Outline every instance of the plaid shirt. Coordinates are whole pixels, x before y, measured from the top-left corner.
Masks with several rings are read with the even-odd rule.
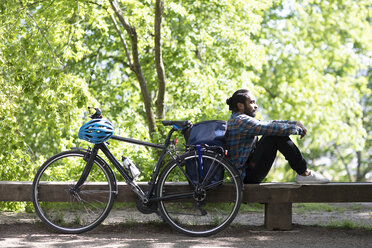
[[[296,126],[296,121],[261,121],[242,113],[237,113],[233,112],[227,124],[227,129],[225,137],[230,159],[233,165],[242,173],[242,177],[244,178],[245,174],[244,168],[250,154],[254,148],[257,140],[256,136],[261,135],[284,136],[288,136],[292,134],[297,135],[301,135],[303,131],[300,127]]]

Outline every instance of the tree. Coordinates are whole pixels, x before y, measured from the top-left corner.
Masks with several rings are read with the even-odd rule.
[[[302,145],[306,148],[306,154],[309,160],[314,164],[322,157],[331,156],[331,166],[326,170],[336,180],[351,180],[350,166],[352,157],[348,158],[347,154],[364,150],[366,132],[363,124],[362,95],[367,91],[365,74],[360,72],[366,71],[366,59],[370,61],[371,27],[369,20],[368,4],[364,2],[357,3],[351,0],[335,1],[281,1],[266,13],[262,33],[257,39],[266,46],[268,63],[264,67],[262,73],[258,73],[260,79],[258,83],[264,95],[263,104],[270,118],[290,118],[303,121],[309,128],[310,132]]]
[[[151,99],[149,93],[147,89],[147,83],[145,78],[142,72],[141,64],[139,60],[138,47],[138,39],[136,29],[127,22],[123,15],[122,11],[118,5],[117,0],[110,0],[111,5],[120,22],[125,29],[129,35],[131,41],[132,47],[132,53],[133,63],[132,63],[128,53],[127,53],[129,65],[130,69],[136,74],[138,82],[139,82],[144,103],[145,106],[150,135],[155,132],[155,120],[154,115],[151,104]],[[157,19],[161,19],[161,12],[159,9],[156,13],[159,15]],[[116,28],[121,38],[122,34],[120,33],[120,29]],[[160,46],[160,36],[157,44]],[[126,50],[127,50],[125,41],[123,43]],[[163,102],[160,102],[159,106],[163,106]],[[159,24],[155,28],[160,29]],[[157,4],[157,7],[160,8],[160,6],[158,7],[161,4]],[[156,22],[161,24],[161,21]],[[164,87],[162,87],[162,93],[163,91]],[[163,111],[159,109],[162,114]]]
[[[364,94],[362,98],[363,114],[363,127],[366,129],[367,133],[364,150],[356,151],[355,154],[357,159],[356,178],[357,183],[366,179],[367,175],[371,173],[372,169],[372,70],[370,66],[367,73],[368,79],[368,87]]]
[[[239,87],[252,84],[253,73],[245,73],[246,68],[260,69],[263,61],[263,49],[251,40],[250,35],[258,33],[263,10],[269,7],[269,1],[171,1],[162,7],[161,2],[139,1],[107,1],[81,1],[71,0],[49,1],[22,0],[18,1],[1,1],[0,6],[0,109],[1,119],[0,146],[1,180],[32,180],[36,169],[49,156],[59,151],[84,144],[77,140],[77,129],[87,119],[86,106],[102,106],[105,115],[115,123],[117,134],[143,139],[151,137],[155,140],[161,137],[161,132],[154,133],[152,108],[156,107],[157,118],[189,119],[195,122],[200,120],[226,118],[227,112],[224,103],[226,93],[235,90],[229,85],[232,81]],[[135,147],[114,147],[115,154],[127,153],[138,164],[145,166],[142,178],[147,179],[152,170],[147,164],[153,164],[154,154]],[[2,207],[13,209],[21,207],[19,203],[1,203]],[[138,86],[145,82],[149,94],[144,94]],[[167,86],[164,92],[166,74]],[[158,80],[154,77],[157,70]],[[162,54],[164,67],[162,71]]]
[[[88,101],[89,95],[86,86],[81,79],[60,69],[63,65],[60,60],[59,50],[67,52],[70,40],[61,40],[59,34],[66,31],[70,39],[72,30],[70,27],[47,24],[52,16],[58,22],[58,17],[62,19],[62,13],[67,10],[61,5],[49,16],[45,16],[45,12],[37,10],[38,3],[22,2],[4,2],[1,6],[1,31],[2,41],[0,45],[1,101],[3,107],[2,118],[6,121],[2,122],[1,132],[5,142],[1,142],[2,160],[5,165],[1,174],[8,179],[27,179],[32,173],[25,165],[29,168],[35,166],[29,162],[36,159],[36,155],[58,150],[72,142],[68,136],[72,134],[71,128],[79,124],[71,117],[80,112],[80,108]],[[18,173],[12,173],[12,169],[16,169]],[[49,32],[44,28],[49,25]],[[71,20],[72,16],[64,19]]]
[[[232,77],[237,85],[250,84],[253,74],[244,72],[246,68],[260,68],[263,56],[262,47],[254,44],[249,35],[259,32],[262,11],[269,7],[269,2],[253,1],[174,1],[162,7],[161,2],[133,1],[90,2],[73,0],[49,1],[26,1],[2,2],[0,6],[1,14],[1,71],[2,89],[3,116],[6,120],[1,128],[13,134],[22,133],[19,137],[6,137],[9,141],[4,147],[5,160],[11,161],[16,152],[40,165],[45,156],[78,144],[77,130],[87,116],[86,105],[101,106],[106,116],[116,123],[118,134],[133,135],[137,138],[148,138],[151,134],[144,129],[150,126],[149,115],[156,107],[157,117],[162,119],[163,111],[168,119],[190,119],[194,122],[211,118],[226,118],[227,114],[225,103],[226,93],[234,91],[229,85]],[[145,81],[149,99],[144,104],[139,79]],[[10,173],[15,177],[3,176],[8,179],[20,179],[21,175]],[[28,170],[26,178],[32,178],[33,171]],[[133,149],[139,160],[145,158]],[[165,73],[167,78],[166,92],[162,92],[165,84]],[[10,162],[8,167],[14,169],[14,163]],[[130,34],[137,35],[137,39],[132,39]],[[19,162],[19,169],[26,162]],[[158,67],[158,81],[155,73]],[[161,68],[163,54],[163,73]]]

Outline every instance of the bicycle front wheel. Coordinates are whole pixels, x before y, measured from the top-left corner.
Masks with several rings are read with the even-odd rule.
[[[203,171],[199,174],[197,179],[193,178],[189,166],[194,166],[199,167],[199,156],[192,151],[181,156],[179,160],[170,163],[163,171],[158,181],[157,194],[159,198],[159,209],[162,216],[173,228],[189,236],[208,236],[216,233],[220,231],[230,224],[238,213],[241,204],[242,196],[242,186],[240,178],[236,169],[232,167],[230,163],[217,154],[210,152],[203,152],[201,157],[204,165]]]
[[[84,151],[73,150],[60,153],[47,160],[40,168],[37,173],[33,182],[33,203],[37,214],[50,228],[63,233],[80,233],[91,230],[102,222],[107,216],[112,208],[115,192],[115,186],[113,176],[104,163],[100,160],[94,160],[92,167],[87,178],[79,189],[74,189],[75,186],[82,174],[89,158],[89,153]]]

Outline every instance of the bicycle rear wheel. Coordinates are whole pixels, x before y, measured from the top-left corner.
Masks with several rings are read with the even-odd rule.
[[[81,176],[89,158],[89,152],[71,150],[57,154],[49,159],[41,166],[36,175],[33,184],[33,203],[37,214],[50,228],[63,233],[80,233],[88,231],[100,224],[108,215],[112,207],[116,190],[112,174],[101,160],[95,160],[91,170],[87,178],[79,190],[74,190],[74,187]]]
[[[186,168],[188,164],[196,164],[199,156],[192,151],[181,156],[179,161],[174,161],[167,165],[158,180],[157,195],[160,199],[159,204],[159,209],[162,216],[173,228],[189,236],[208,236],[216,233],[220,231],[230,224],[238,213],[241,204],[242,196],[242,185],[240,177],[236,169],[231,166],[229,162],[217,154],[210,152],[202,152],[202,158],[203,162],[210,165],[208,171],[205,171],[204,178],[200,177],[198,183],[186,173]],[[216,180],[213,174],[222,170],[223,174],[223,178]],[[208,182],[203,180],[210,177]]]

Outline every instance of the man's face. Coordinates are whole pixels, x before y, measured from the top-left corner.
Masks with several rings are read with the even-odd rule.
[[[242,112],[247,115],[255,118],[258,107],[256,103],[256,100],[254,96],[250,93],[248,93],[246,101],[243,106]]]

